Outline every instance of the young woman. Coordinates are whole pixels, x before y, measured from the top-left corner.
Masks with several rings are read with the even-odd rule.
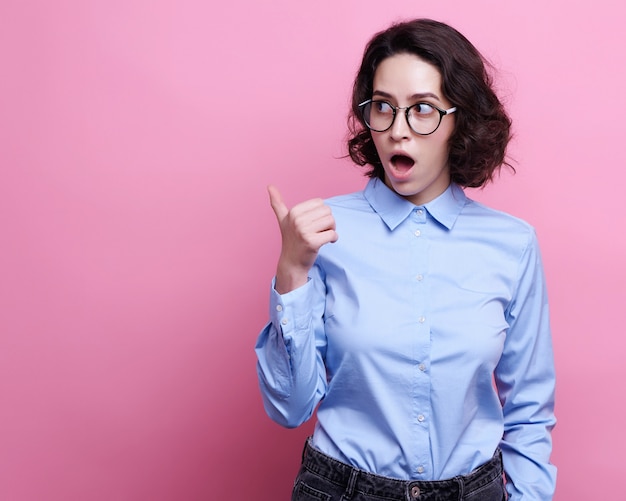
[[[369,41],[354,84],[348,148],[354,162],[369,166],[369,181],[363,191],[327,200],[308,200],[288,210],[275,186],[269,188],[270,201],[282,233],[282,248],[271,293],[270,321],[260,334],[256,347],[259,380],[266,410],[273,420],[290,428],[307,421],[317,407],[317,422],[313,436],[307,441],[292,500],[450,500],[499,501],[506,499],[503,472],[510,501],[552,500],[556,471],[550,463],[555,379],[545,284],[534,228],[517,218],[488,208],[467,198],[462,188],[483,186],[504,163],[511,122],[494,92],[483,57],[465,37],[446,24],[422,19],[394,25]]]

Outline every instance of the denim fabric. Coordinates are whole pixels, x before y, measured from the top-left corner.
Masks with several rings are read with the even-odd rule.
[[[438,481],[404,481],[368,473],[340,462],[316,450],[307,442],[303,454],[302,465],[296,479],[291,501],[478,501],[505,501],[506,495],[503,481],[501,453],[499,449],[492,459],[466,476],[459,476],[448,480]]]

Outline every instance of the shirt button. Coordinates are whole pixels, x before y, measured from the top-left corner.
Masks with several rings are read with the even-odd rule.
[[[420,316],[418,320],[419,320],[419,323],[424,323],[426,319],[425,318],[424,316]]]
[[[423,466],[419,466],[417,469],[417,472],[420,474],[424,472],[424,468]]]
[[[417,212],[418,215],[422,215],[423,214],[423,210],[422,209],[418,209]]]
[[[414,233],[415,236],[419,237],[421,235],[421,231],[420,230],[416,230]]]
[[[420,371],[425,371],[426,367],[425,364],[421,363],[418,367]]]
[[[276,306],[276,310],[279,312],[281,312],[283,309],[282,304],[281,306],[280,304]]]
[[[283,325],[287,325],[288,321],[287,319],[282,319],[281,324]]]
[[[423,280],[423,276],[422,274],[418,274],[416,277],[416,278],[418,281],[422,281]]]
[[[425,417],[424,416],[420,414],[419,416],[418,414],[418,418],[417,418],[419,422],[423,422],[425,419]]]

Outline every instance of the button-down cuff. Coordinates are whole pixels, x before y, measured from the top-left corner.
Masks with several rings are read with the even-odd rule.
[[[282,295],[277,292],[275,288],[275,277],[272,281],[272,290],[270,296],[270,318],[273,324],[282,331],[284,337],[300,330],[307,329],[310,324],[311,316],[310,305],[312,304],[314,289],[310,277],[306,284]]]

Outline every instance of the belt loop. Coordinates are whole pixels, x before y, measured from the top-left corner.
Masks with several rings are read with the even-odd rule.
[[[459,486],[459,490],[458,501],[462,501],[464,498],[464,491],[465,483],[463,477],[459,476],[458,476],[454,478]]]
[[[341,499],[344,500],[350,500],[354,493],[355,488],[359,473],[359,470],[355,468],[352,468],[346,491],[343,495]]]
[[[309,446],[310,438],[309,436],[305,441],[305,443],[302,452],[302,458],[301,462],[304,463],[305,458],[307,455],[307,451]]]

